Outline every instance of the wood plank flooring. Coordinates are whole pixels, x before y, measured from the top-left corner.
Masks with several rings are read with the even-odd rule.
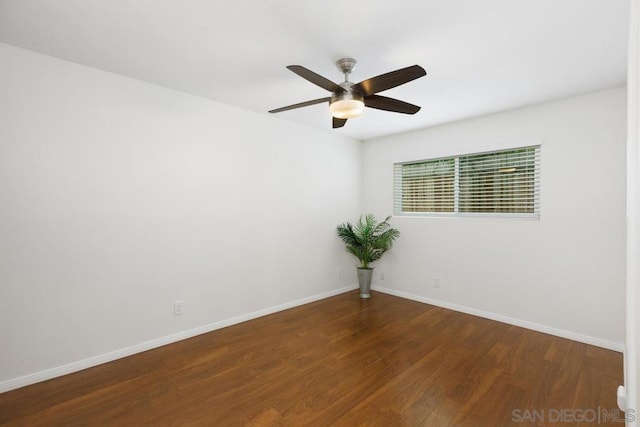
[[[559,409],[614,411],[616,386],[622,383],[622,355],[616,352],[376,292],[371,300],[360,300],[356,291],[348,293],[267,316],[52,380],[0,394],[0,425],[41,426],[107,425],[114,426],[165,425],[250,426],[500,426],[593,425],[597,423],[558,422]],[[589,418],[593,412],[569,412],[561,420],[566,421],[568,415]],[[624,425],[610,420],[601,425]],[[545,417],[533,421],[535,415]]]

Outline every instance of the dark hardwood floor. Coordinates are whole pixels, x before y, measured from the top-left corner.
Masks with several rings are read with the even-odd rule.
[[[58,426],[92,425],[329,426],[466,426],[593,425],[597,423],[553,422],[590,418],[597,410],[614,411],[616,387],[622,383],[622,357],[620,353],[376,292],[371,300],[360,300],[355,291],[244,323],[45,382],[0,394],[0,425]],[[597,425],[624,425],[610,420]]]

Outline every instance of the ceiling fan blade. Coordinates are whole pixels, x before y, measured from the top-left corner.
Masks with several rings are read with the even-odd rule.
[[[320,87],[326,89],[327,91],[341,93],[346,90],[340,86],[332,81],[302,66],[298,65],[290,65],[285,68],[287,68],[310,82],[315,84]]]
[[[408,114],[416,114],[421,108],[421,107],[402,101],[392,98],[376,95],[370,95],[364,98],[365,106],[372,108],[394,112]]]
[[[331,97],[325,97],[327,98],[322,98],[308,101],[291,105],[272,110],[269,111],[269,113],[278,113],[280,112],[294,109],[308,106],[330,101]]]
[[[347,120],[348,119],[342,119],[334,117],[332,117],[333,121],[332,122],[332,126],[334,129],[343,127],[346,124]]]
[[[353,88],[363,94],[365,97],[403,84],[426,75],[426,71],[418,65],[414,65],[408,67],[370,78],[354,85]]]

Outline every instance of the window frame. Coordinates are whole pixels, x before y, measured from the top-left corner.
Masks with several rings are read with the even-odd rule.
[[[496,149],[430,158],[397,162],[393,162],[393,207],[394,217],[431,218],[463,218],[467,217],[478,218],[512,218],[536,220],[540,220],[541,204],[541,182],[542,142],[533,143]],[[460,212],[460,158],[473,156],[515,151],[529,148],[535,148],[534,161],[535,169],[534,173],[533,190],[534,199],[533,206],[534,212],[529,213],[523,212]],[[397,183],[398,179],[402,180],[402,172],[398,173],[398,167],[402,169],[402,165],[417,164],[425,162],[433,162],[453,159],[455,165],[454,169],[453,200],[454,207],[453,212],[405,212],[401,210],[402,202],[397,199],[402,197],[402,193],[398,194],[398,189],[402,187],[402,183]]]

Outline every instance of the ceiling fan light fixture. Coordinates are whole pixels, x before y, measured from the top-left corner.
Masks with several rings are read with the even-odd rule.
[[[330,104],[330,109],[332,116],[337,118],[344,119],[349,119],[358,117],[363,114],[365,104],[362,100],[354,99],[343,99],[335,101]]]

